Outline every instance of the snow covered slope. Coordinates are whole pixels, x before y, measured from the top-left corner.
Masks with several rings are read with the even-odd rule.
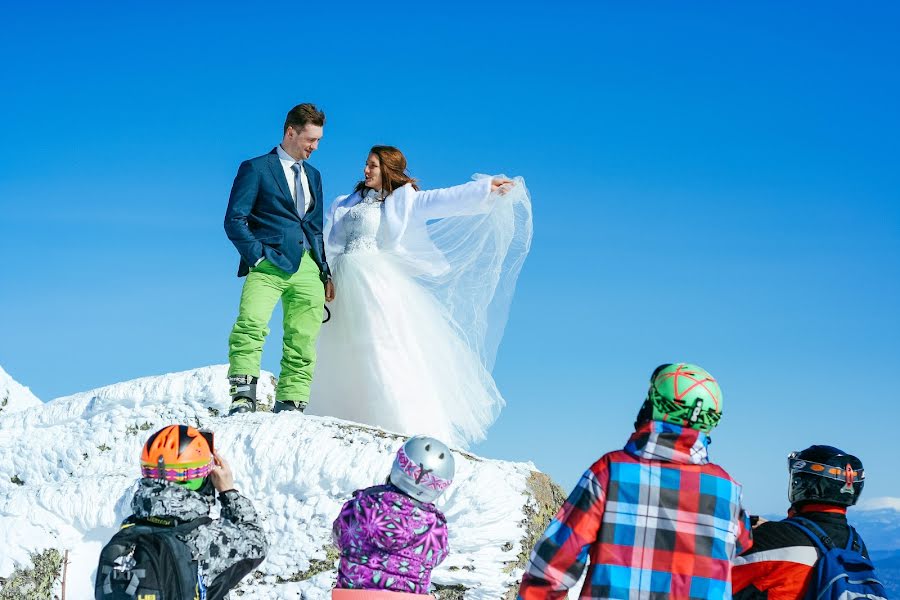
[[[4,415],[31,407],[41,405],[40,401],[28,388],[23,386],[17,382],[0,366],[0,415]]]
[[[216,446],[233,465],[238,489],[253,500],[270,539],[271,553],[255,575],[244,580],[242,599],[301,598],[312,600],[327,598],[334,578],[335,551],[330,542],[331,525],[343,502],[357,489],[383,481],[402,438],[382,430],[328,418],[262,412],[230,418],[222,417],[229,403],[224,365],[153,377],[147,377],[57,399],[44,404],[23,400],[17,412],[0,411],[0,540],[0,577],[7,577],[16,566],[29,564],[31,553],[50,548],[70,551],[66,588],[68,598],[90,598],[98,551],[127,513],[138,475],[139,450],[150,432],[176,421],[215,430]],[[521,573],[522,559],[530,548],[530,538],[562,501],[557,489],[531,465],[490,460],[459,453],[456,481],[439,504],[449,519],[451,556],[434,574],[433,583],[465,591],[465,599],[495,600],[507,597]],[[274,380],[267,373],[261,380],[261,394],[272,397]],[[462,598],[459,592],[446,590],[442,597]]]

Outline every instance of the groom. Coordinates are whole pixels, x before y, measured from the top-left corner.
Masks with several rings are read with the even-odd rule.
[[[304,103],[292,108],[286,118],[282,143],[270,153],[242,162],[234,181],[224,221],[225,231],[240,254],[239,277],[246,276],[241,296],[238,316],[229,338],[229,380],[232,399],[229,415],[256,411],[256,391],[264,340],[269,332],[268,323],[279,298],[282,302],[284,321],[283,351],[274,412],[297,410],[302,412],[308,403],[316,356],[315,343],[322,321],[324,302],[334,299],[334,288],[325,256],[323,240],[323,197],[321,175],[306,161],[317,148],[323,134],[326,115],[312,104]]]

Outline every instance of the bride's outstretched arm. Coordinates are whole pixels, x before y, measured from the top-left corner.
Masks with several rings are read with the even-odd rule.
[[[413,209],[418,216],[427,220],[460,215],[475,214],[489,210],[489,199],[492,192],[503,195],[514,185],[513,181],[503,177],[484,177],[474,181],[456,186],[416,192],[413,201]]]

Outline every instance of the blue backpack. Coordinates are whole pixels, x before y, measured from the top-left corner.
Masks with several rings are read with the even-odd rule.
[[[828,535],[815,523],[803,517],[795,516],[782,521],[799,529],[813,541],[819,553],[814,579],[810,583],[806,596],[806,600],[853,600],[859,598],[869,600],[886,600],[887,596],[884,586],[877,578],[873,563],[861,553],[862,545],[859,536],[853,527],[848,525],[849,529],[848,543],[845,548],[838,548]]]

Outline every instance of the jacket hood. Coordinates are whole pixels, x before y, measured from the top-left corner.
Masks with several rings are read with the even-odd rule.
[[[426,502],[413,498],[389,482],[388,484],[361,489],[354,492],[354,496],[355,500],[359,501],[366,497],[371,497],[399,508],[417,509],[427,513],[431,513],[443,519],[443,515],[433,503]]]
[[[710,439],[705,432],[660,421],[648,421],[640,426],[631,436],[625,447],[624,451],[640,459],[651,460],[659,460],[676,463],[685,464],[703,465],[709,463],[708,450]]]
[[[177,484],[162,480],[142,478],[139,482],[138,488],[132,500],[132,510],[135,517],[141,520],[169,522],[174,521],[179,523],[191,521],[198,518],[207,516],[214,501],[214,496],[207,496],[198,492],[189,490]]]

